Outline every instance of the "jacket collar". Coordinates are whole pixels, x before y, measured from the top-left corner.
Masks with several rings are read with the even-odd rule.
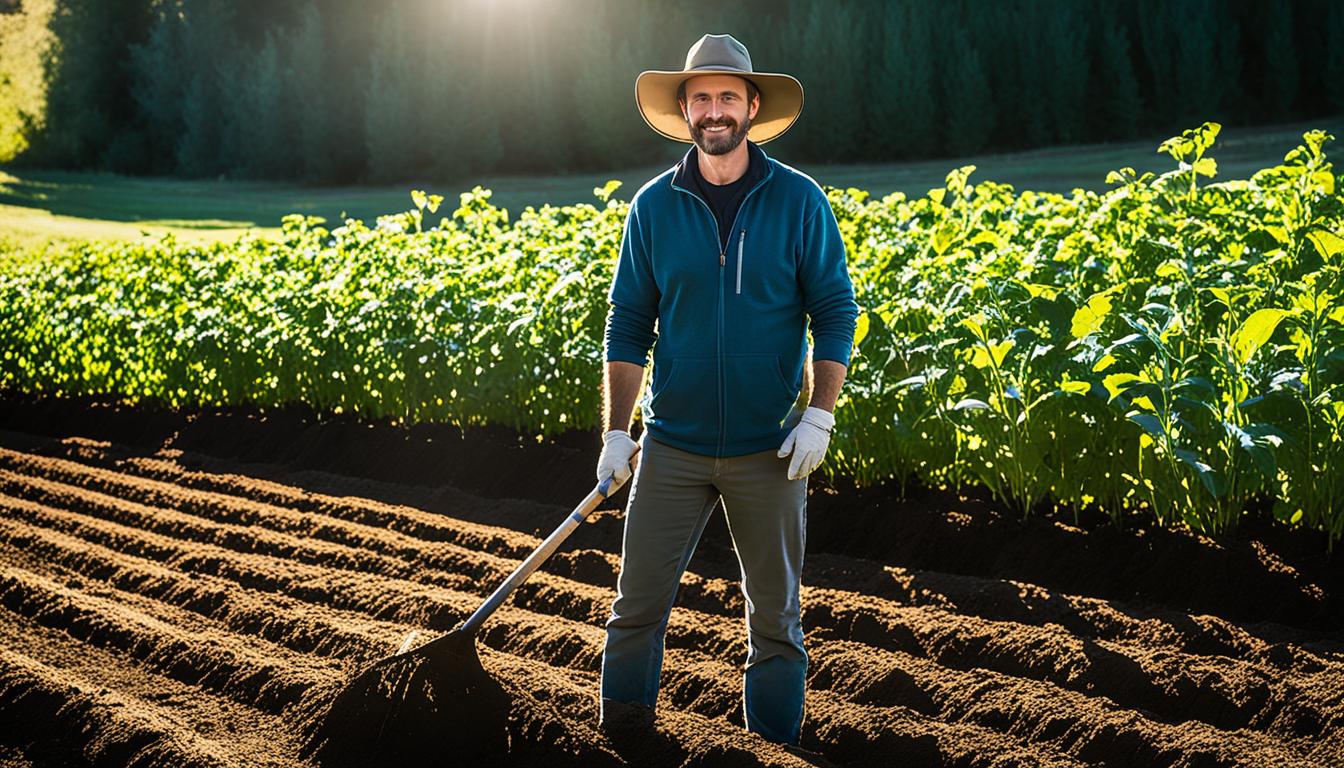
[[[699,196],[695,189],[695,184],[690,175],[689,164],[696,161],[696,155],[698,148],[693,144],[677,164],[671,182],[671,186],[682,191]],[[773,175],[773,166],[769,158],[757,144],[747,139],[748,152],[756,156],[764,170],[762,178],[753,186],[752,190],[767,182]]]

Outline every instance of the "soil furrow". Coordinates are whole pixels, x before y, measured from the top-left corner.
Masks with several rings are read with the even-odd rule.
[[[996,532],[1021,545],[1032,540],[1006,520],[973,518],[960,510],[934,510],[908,528],[933,546],[850,547],[835,537],[845,526],[809,524],[809,541],[831,553],[809,551],[802,598],[811,664],[802,751],[785,751],[741,730],[742,602],[727,532],[712,531],[691,563],[669,626],[658,720],[651,727],[607,735],[594,727],[600,650],[618,564],[621,522],[607,513],[585,527],[488,622],[478,640],[483,665],[511,694],[508,765],[1080,765],[1137,766],[1344,765],[1344,639],[1325,629],[1339,622],[1319,610],[1336,599],[1330,567],[1282,537],[1279,552],[1253,538],[1227,544],[1188,537],[1031,526],[1044,544],[1031,551],[1081,567],[1079,575],[1025,561],[981,538]],[[450,486],[400,475],[375,480],[330,474],[324,464],[249,464],[152,445],[4,432],[0,449],[0,622],[0,724],[17,714],[9,692],[47,703],[58,727],[83,728],[73,748],[141,749],[149,763],[194,765],[289,764],[294,746],[279,739],[220,742],[205,720],[283,724],[316,706],[363,664],[386,654],[411,629],[445,630],[457,624],[567,512],[563,506]],[[1171,587],[1114,554],[1148,554],[1163,569],[1177,562],[1224,564],[1228,578]],[[0,725],[0,756],[45,768],[60,761],[49,750],[10,739]],[[158,685],[194,707],[168,706],[149,694]],[[106,690],[90,687],[109,668]]]
[[[166,506],[228,522],[259,525],[392,554],[408,545],[389,534],[403,531],[413,539],[450,542],[467,549],[518,559],[536,545],[535,537],[515,537],[494,528],[431,515],[413,507],[320,494],[245,476],[186,470],[170,459],[143,457],[116,459],[117,450],[80,444],[65,447],[79,460],[67,460],[0,449],[0,465],[153,506]],[[1226,656],[1294,669],[1300,658],[1308,669],[1315,663],[1309,654],[1315,650],[1344,661],[1344,643],[1330,636],[1273,625],[1242,627],[1214,616],[1193,616],[1168,610],[1135,610],[1114,602],[1056,592],[1012,581],[903,569],[823,553],[809,554],[806,576],[809,585],[864,593],[910,605],[932,605],[991,620],[1033,624],[1059,624],[1076,636],[1098,640],[1133,641],[1148,647],[1165,646],[1185,654]],[[736,572],[688,574],[680,591],[683,604],[710,610],[718,603],[736,612],[742,608]],[[602,586],[614,586],[618,557],[601,551],[580,549],[556,554],[545,570]],[[506,515],[544,526],[561,511],[530,502],[478,499],[462,494],[459,507],[487,505],[500,514],[505,507],[520,507]],[[1286,642],[1299,647],[1297,654],[1276,652]],[[430,498],[429,494],[409,488],[406,496]]]
[[[305,708],[343,684],[347,676],[328,663],[314,666],[311,659],[245,635],[237,635],[167,604],[153,604],[120,590],[105,597],[68,587],[54,578],[12,566],[0,567],[0,605],[41,625],[104,648],[114,649],[181,682],[205,687],[243,702],[252,701],[274,714]],[[601,765],[602,740],[595,737],[590,722],[596,681],[591,673],[557,669],[505,653],[485,654],[483,660],[488,671],[502,670],[499,675],[512,696],[511,725],[519,737],[516,763],[541,765]],[[659,764],[720,764],[696,762],[701,754],[742,765],[813,765],[743,731],[732,737],[694,712],[674,711],[658,727],[665,742],[655,757]],[[386,652],[395,637],[389,633],[379,642],[364,642],[364,655],[368,660]],[[620,749],[607,747],[608,764],[621,764]],[[11,562],[24,556],[11,548],[5,559]],[[570,758],[554,753],[558,744],[571,751]],[[554,715],[561,702],[568,711]],[[78,578],[67,571],[64,578]],[[647,747],[634,748],[641,755]]]
[[[54,763],[61,752],[70,763],[179,767],[184,766],[310,766],[296,758],[297,748],[291,729],[281,719],[139,667],[130,660],[36,624],[15,613],[0,608],[0,707],[5,723],[0,729],[0,743],[20,745],[25,752],[38,752]]]
[[[387,653],[409,627],[385,622],[368,622],[364,633],[346,629],[352,617],[346,612],[271,595],[250,595],[237,585],[207,576],[184,576],[164,567],[115,554],[65,535],[37,529],[11,536],[5,544],[120,590],[128,590],[200,612],[220,623],[217,631],[259,635],[288,648],[368,661]],[[506,607],[485,629],[480,642],[510,656],[566,662],[594,686],[602,634],[597,628],[566,622],[538,622],[534,616]],[[738,676],[732,667],[703,653],[675,648],[668,651],[663,697],[670,706],[740,723]],[[973,765],[989,764],[990,756],[1041,755],[1040,747],[1028,749],[1018,740],[976,725],[940,724],[923,715],[910,713],[902,719],[903,738],[918,742],[934,734],[943,753],[961,756],[956,764]],[[821,686],[809,698],[819,718],[812,728],[832,734],[830,746],[845,754],[861,754],[874,722],[885,722],[888,715],[841,700],[830,687]],[[849,716],[854,722],[836,725],[834,718]],[[974,754],[965,751],[966,744],[977,744]]]
[[[340,677],[340,668],[328,662],[324,665],[266,641],[222,632],[197,615],[125,593],[104,596],[67,586],[60,581],[22,568],[0,565],[0,605],[45,627],[60,630],[83,641],[124,654],[181,682],[208,687],[277,714],[310,686]],[[163,620],[169,614],[175,621]]]
[[[1150,711],[1171,723],[1187,720],[1191,711],[1202,712],[1200,719],[1225,729],[1249,727],[1292,736],[1298,735],[1322,718],[1304,700],[1308,691],[1317,690],[1329,696],[1329,681],[1344,679],[1339,666],[1331,664],[1301,675],[1285,676],[1282,670],[1263,670],[1250,663],[1218,657],[1199,658],[1175,652],[1076,638],[1059,628],[982,621],[937,610],[904,608],[845,592],[821,591],[821,595],[805,602],[822,606],[808,622],[821,628],[851,625],[878,617],[877,641],[914,653],[928,654],[951,668],[982,667],[1014,676],[1029,677],[1093,695],[1105,695],[1124,705]],[[415,565],[394,557],[378,557],[358,550],[240,526],[219,524],[170,510],[158,510],[53,481],[33,480],[25,492],[45,503],[72,506],[95,515],[119,518],[180,538],[219,543],[242,552],[261,552],[344,569],[406,577]],[[500,580],[513,566],[510,562],[468,553],[445,544],[432,547],[452,562],[435,564],[488,583]],[[830,615],[828,606],[852,606],[867,605],[863,618]],[[399,556],[434,562],[434,556],[418,557],[414,540],[400,542]],[[0,483],[8,489],[18,481],[0,470]],[[586,617],[597,616],[603,607],[589,600]],[[866,642],[864,633],[850,633],[851,638]],[[540,583],[532,589],[546,591],[550,584]],[[429,575],[420,571],[416,581]]]
[[[23,747],[45,751],[51,760],[58,749],[69,764],[167,766],[227,766],[233,763],[220,758],[217,745],[204,744],[190,732],[184,733],[136,701],[106,687],[49,666],[23,654],[0,647],[0,711],[11,719],[0,731],[4,738],[22,739]],[[75,735],[75,739],[48,745],[18,734],[47,732],[58,729]]]
[[[1011,677],[1028,678],[1094,696],[1104,696],[1126,707],[1146,711],[1172,724],[1197,719],[1223,729],[1250,728],[1295,738],[1311,732],[1344,703],[1344,664],[1317,661],[1312,670],[1290,674],[1223,657],[1190,656],[1173,651],[1073,637],[1057,628],[981,621],[935,609],[913,609],[870,598],[823,590],[809,590],[803,602],[806,623],[862,644],[929,658],[945,667],[958,670],[989,669]]]
[[[1124,718],[1110,702],[1055,690],[1050,686],[1024,681],[1003,680],[1003,676],[979,672],[954,677],[936,664],[900,654],[887,654],[891,658],[901,657],[900,666],[915,666],[914,672],[891,668],[914,682],[912,689],[885,698],[872,695],[873,686],[858,686],[834,674],[830,667],[820,663],[815,669],[813,686],[820,691],[845,691],[844,696],[887,706],[909,706],[920,702],[927,714],[960,721],[967,718],[987,729],[1013,725],[1022,737],[1033,738],[1042,733],[1050,734],[1062,727],[1057,720],[1053,725],[1024,730],[1021,724],[1034,722],[1028,712],[1015,712],[1011,718],[984,716],[985,708],[977,702],[978,692],[990,686],[996,690],[1016,689],[1024,701],[1072,700],[1065,711],[1073,713],[1068,728],[1086,731],[1080,723],[1092,724],[1090,736],[1074,735],[1075,748],[1096,750],[1095,741],[1109,742],[1125,737],[1142,718]],[[590,673],[596,671],[600,632],[592,627],[537,622],[535,617],[507,609],[495,623],[488,625],[482,641],[494,648],[516,655],[547,659],[565,659]],[[700,659],[693,665],[679,663],[677,653],[670,654],[665,689],[674,705],[713,715],[735,711],[737,694],[714,681],[733,678],[727,667]],[[1160,724],[1144,724],[1145,739],[1129,748],[1140,756],[1123,764],[1146,765],[1159,752],[1139,746],[1153,740],[1171,742],[1190,728],[1163,729]],[[1231,740],[1248,742],[1248,755],[1274,750],[1262,740],[1243,735]],[[822,660],[834,657],[826,651],[830,643],[813,642],[813,656]],[[734,628],[720,628],[716,644],[728,646]],[[845,703],[828,697],[820,711],[828,711]],[[472,597],[457,601],[463,614],[471,608]],[[695,667],[707,664],[718,671],[698,675]],[[323,634],[305,625],[297,637]],[[42,551],[35,541],[23,541],[27,549]],[[1116,730],[1117,715],[1121,715],[1122,728]],[[253,628],[246,623],[238,629],[246,632]],[[272,612],[278,616],[284,612],[278,605]],[[204,599],[202,604],[213,604],[215,599]],[[836,735],[849,732],[837,727]],[[1291,753],[1282,756],[1291,762]],[[1019,702],[1013,708],[1024,709]]]

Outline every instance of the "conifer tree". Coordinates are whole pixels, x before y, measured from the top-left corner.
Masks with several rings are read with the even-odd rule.
[[[946,52],[947,76],[940,80],[943,86],[942,101],[946,108],[944,138],[946,150],[954,156],[969,155],[984,149],[994,125],[993,104],[986,75],[983,69],[980,55],[970,43],[966,31],[958,26],[947,30]]]
[[[1212,0],[1188,0],[1175,4],[1179,33],[1175,38],[1173,68],[1175,76],[1172,85],[1176,100],[1172,115],[1182,126],[1197,126],[1203,121],[1220,117],[1224,94],[1235,88],[1235,80],[1228,78],[1228,59],[1225,55],[1226,48],[1217,9]]]
[[[1270,117],[1285,120],[1292,114],[1294,104],[1297,98],[1299,82],[1299,66],[1293,41],[1293,3],[1282,0],[1276,0],[1262,5],[1263,25],[1260,33],[1264,66],[1265,87],[1263,91],[1268,98],[1267,108]]]
[[[308,1],[301,10],[298,23],[287,50],[285,100],[293,108],[295,131],[295,149],[300,178],[314,182],[332,181],[335,169],[332,160],[332,99],[326,75],[327,59],[323,18],[316,4]]]
[[[118,61],[129,44],[144,33],[149,21],[143,0],[58,0],[49,19],[50,41],[43,63],[46,84],[44,127],[31,149],[33,161],[60,166],[86,167],[95,165],[105,143],[130,114],[124,107],[130,86]]]
[[[1327,26],[1326,39],[1327,56],[1324,65],[1325,72],[1323,80],[1327,85],[1327,99],[1337,113],[1344,113],[1344,6],[1338,3],[1331,3],[1327,10],[1325,20]]]
[[[629,88],[630,75],[628,71],[619,71],[605,59],[581,59],[576,72],[573,107],[577,114],[578,134],[575,138],[576,151],[580,159],[591,167],[599,167],[609,161],[609,153],[623,141],[624,130],[623,112],[630,110],[630,104],[611,96]],[[588,51],[611,50],[616,38],[605,25],[595,20],[582,29],[582,49]]]
[[[1041,5],[1044,15],[1040,22],[1045,33],[1046,69],[1043,79],[1054,136],[1061,142],[1079,142],[1085,138],[1085,114],[1082,106],[1086,101],[1089,72],[1089,40],[1087,19],[1084,15],[1085,7],[1072,0],[1052,0]]]
[[[1088,103],[1092,106],[1089,112],[1097,117],[1100,124],[1094,125],[1093,136],[1114,139],[1131,137],[1136,134],[1143,106],[1132,62],[1130,43],[1124,26],[1113,16],[1104,20],[1098,38],[1099,45],[1096,57],[1096,74]]]
[[[176,167],[176,157],[160,148],[173,147],[182,130],[184,117],[183,107],[190,81],[187,68],[181,64],[185,55],[180,3],[172,0],[157,5],[146,41],[130,46],[131,90],[146,146],[161,149],[148,152],[142,172],[155,173],[171,173]]]
[[[1176,81],[1178,76],[1174,54],[1177,38],[1181,33],[1178,4],[1162,0],[1139,0],[1136,14],[1139,46],[1146,75],[1142,80],[1146,85],[1143,90],[1149,95],[1148,101],[1153,108],[1154,117],[1174,114],[1179,104],[1179,91]]]
[[[294,175],[298,165],[293,162],[289,104],[286,98],[279,53],[273,32],[267,30],[260,48],[249,55],[235,60],[230,89],[225,92],[223,101],[226,111],[221,150],[227,167],[237,175],[255,178],[283,178]]]
[[[367,155],[367,173],[369,178],[376,181],[408,179],[414,169],[415,142],[416,134],[408,69],[406,43],[399,6],[393,5],[381,21],[377,42],[371,56],[364,94],[364,145]]]
[[[1016,128],[1022,138],[1019,143],[1028,146],[1042,146],[1054,141],[1056,132],[1053,118],[1056,110],[1048,84],[1059,75],[1052,70],[1056,62],[1051,52],[1058,42],[1053,39],[1045,17],[1050,13],[1038,3],[1018,3],[1011,6],[1016,9],[1006,27],[1014,32],[1008,37],[1016,43],[1018,65],[1014,72],[1016,78],[1004,84],[999,92],[1016,94],[1017,118],[1020,124]]]
[[[934,55],[930,7],[924,2],[886,3],[885,26],[889,49],[884,57],[884,75],[873,82],[873,90],[884,90],[889,106],[886,134],[896,146],[884,156],[891,158],[922,158],[931,155],[937,149],[938,133],[938,118],[934,71]]]
[[[221,144],[221,128],[224,122],[223,91],[232,85],[225,80],[233,70],[229,65],[237,56],[238,46],[234,30],[234,7],[223,0],[183,0],[181,11],[183,22],[180,26],[183,58],[171,65],[182,67],[188,83],[182,105],[182,132],[175,143],[174,150],[178,173],[188,177],[213,176],[228,170],[222,161]]]

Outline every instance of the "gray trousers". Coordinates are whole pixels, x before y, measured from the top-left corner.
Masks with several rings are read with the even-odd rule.
[[[679,582],[717,500],[722,496],[726,518],[741,568],[748,640],[743,692],[746,728],[776,742],[797,744],[801,726],[807,662],[800,619],[799,590],[805,543],[806,478],[787,480],[788,458],[778,458],[775,450],[719,459],[687,452],[656,441],[645,432],[631,487],[625,521],[620,573],[602,657],[601,692],[603,699],[655,706],[662,663],[665,632]]]

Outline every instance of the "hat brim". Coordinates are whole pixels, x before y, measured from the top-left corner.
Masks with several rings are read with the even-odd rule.
[[[746,137],[755,144],[763,144],[783,134],[797,120],[803,105],[803,90],[800,82],[788,74],[749,72],[727,68],[705,68],[689,71],[644,71],[636,78],[636,100],[641,116],[654,131],[667,138],[686,143],[693,143],[689,128],[677,102],[676,95],[681,82],[702,74],[730,74],[749,79],[757,86],[760,98],[760,106]]]

